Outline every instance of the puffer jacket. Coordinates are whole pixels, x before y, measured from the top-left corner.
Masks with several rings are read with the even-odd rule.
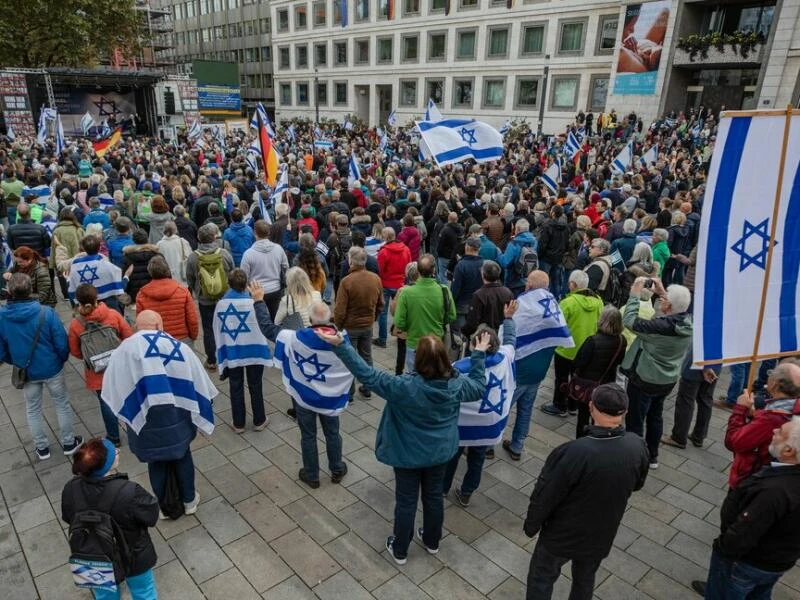
[[[29,273],[32,285],[32,292],[31,297],[37,300],[43,305],[55,307],[57,303],[56,293],[50,279],[48,270],[43,263],[37,263],[33,272]],[[12,273],[19,272],[18,266],[15,263],[8,272]],[[6,299],[8,289],[4,289],[1,296]]]
[[[104,303],[100,302],[90,315],[84,317],[74,318],[70,324],[68,334],[70,354],[81,361],[84,357],[81,350],[80,338],[86,327],[84,322],[93,322],[109,326],[116,330],[120,340],[130,337],[133,333],[131,327],[118,311],[111,309]],[[86,388],[94,391],[102,389],[103,373],[96,373],[93,369],[85,368],[84,372]]]
[[[551,265],[561,265],[569,248],[570,232],[564,215],[557,220],[548,219],[541,228],[538,241],[538,249],[539,259]]]
[[[255,242],[255,236],[252,228],[244,222],[233,222],[225,231],[223,235],[223,240],[228,242],[235,266],[239,268],[244,254]]]
[[[0,309],[0,361],[23,368],[31,356],[33,340],[40,321],[40,309],[44,310],[45,318],[37,345],[28,370],[29,381],[42,381],[57,375],[62,369],[69,356],[69,348],[67,334],[56,312],[51,308],[41,306],[37,300],[12,300]]]
[[[372,231],[371,218],[367,215],[357,215],[352,217],[350,224],[351,231],[358,231],[362,232],[366,236],[370,236]]]
[[[405,226],[397,237],[397,240],[405,244],[409,248],[411,255],[411,260],[415,261],[419,259],[421,243],[421,238],[418,228],[411,226]]]
[[[131,297],[131,300],[135,302],[139,290],[145,285],[150,282],[151,278],[146,269],[151,258],[160,254],[157,246],[150,244],[144,244],[138,245],[134,245],[128,246],[123,249],[123,263],[122,270],[124,275],[129,266],[133,266],[125,292]]]
[[[172,461],[182,459],[190,448],[190,444],[196,436],[196,426],[192,423],[191,413],[172,404],[151,406],[147,413],[146,422],[137,435],[130,427],[127,432],[130,449],[138,460],[145,463],[163,461]]]
[[[395,240],[382,246],[378,253],[377,260],[379,267],[379,271],[383,287],[387,289],[399,289],[403,285],[405,278],[405,268],[411,261],[411,253],[409,248],[403,242]]]
[[[27,246],[43,256],[47,254],[46,249],[50,247],[50,238],[45,228],[41,225],[30,220],[22,220],[8,227],[7,236],[7,242],[11,251],[23,246]]]
[[[164,331],[179,340],[190,339],[197,339],[199,332],[199,316],[191,295],[188,289],[170,277],[165,279],[154,279],[140,289],[136,299],[136,306],[137,314],[144,310],[152,310],[158,313],[162,318]]]

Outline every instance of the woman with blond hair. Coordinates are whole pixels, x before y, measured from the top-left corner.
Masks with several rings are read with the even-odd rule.
[[[279,325],[290,315],[294,313],[299,313],[302,319],[304,328],[310,326],[310,316],[309,312],[311,305],[314,301],[321,300],[321,293],[313,287],[307,273],[300,267],[292,267],[286,273],[286,291],[279,303],[274,322]]]

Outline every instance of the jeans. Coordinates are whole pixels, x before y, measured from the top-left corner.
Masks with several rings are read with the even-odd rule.
[[[395,296],[398,290],[390,288],[383,288],[384,307],[378,318],[378,329],[379,327],[378,339],[385,343],[388,336],[388,314],[391,301]]]
[[[244,383],[246,374],[248,390],[250,395],[254,426],[263,424],[266,418],[263,396],[262,380],[264,369],[264,365],[249,365],[244,367],[227,368],[229,380],[231,407],[232,411],[233,425],[238,429],[244,428],[246,424],[246,413],[244,393]]]
[[[101,399],[101,391],[97,389],[96,394],[100,403],[101,414],[103,419],[106,431],[106,437],[117,444],[120,440],[120,436],[119,423],[117,417],[106,403]]]
[[[329,304],[332,302],[334,294],[333,281],[329,276],[326,280],[326,285],[323,291],[322,296],[323,301]]]
[[[657,462],[660,441],[663,431],[663,406],[666,395],[652,396],[647,394],[629,380],[626,391],[629,399],[629,408],[626,418],[626,430],[644,438],[650,455],[650,462]],[[646,424],[646,435],[644,430]]]
[[[527,580],[527,600],[548,600],[552,597],[553,587],[555,582],[561,574],[561,567],[571,560],[571,568],[572,582],[569,600],[592,600],[596,572],[601,563],[602,559],[571,559],[554,555],[549,552],[539,539],[532,555]]]
[[[153,570],[149,569],[143,573],[133,576],[128,575],[125,580],[132,600],[157,600],[157,593]],[[121,597],[120,586],[117,586],[117,591],[113,592],[105,590],[93,590],[95,600],[119,600]]]
[[[436,261],[437,269],[437,281],[441,284],[446,285],[448,281],[447,278],[447,269],[450,262],[450,258],[437,257]]]
[[[301,447],[304,469],[308,479],[312,481],[319,481],[319,461],[316,435],[317,431],[316,422],[317,416],[320,421],[325,439],[329,470],[332,474],[341,472],[344,468],[344,463],[342,459],[342,440],[339,430],[339,417],[322,415],[295,404],[297,422],[301,432]]]
[[[195,497],[195,474],[193,461],[190,448],[187,448],[185,455],[180,460],[170,461],[158,461],[148,463],[148,470],[151,486],[154,494],[159,501],[163,500],[166,491],[167,471],[168,465],[173,464],[177,471],[177,477],[182,501],[187,504],[192,502]]]
[[[32,436],[35,447],[41,450],[49,447],[42,410],[43,390],[46,386],[56,408],[57,419],[59,424],[61,444],[65,446],[74,443],[73,414],[68,395],[63,370],[47,380],[29,382],[25,384],[23,391],[27,409],[27,420]]]
[[[211,305],[199,304],[199,310],[203,332],[203,345],[207,363],[212,364],[216,364],[217,360],[216,353],[216,346],[214,337],[213,326],[214,315],[216,304]]]
[[[111,296],[99,301],[105,303],[107,307],[120,313],[124,318],[124,306],[120,302],[118,296]]]
[[[568,383],[570,377],[574,371],[573,360],[563,357],[556,353],[554,356],[554,373],[555,377],[553,403],[556,407],[562,410],[576,410],[576,402],[568,397],[561,389],[562,385]]]
[[[444,517],[443,496],[443,482],[447,463],[434,466],[412,469],[395,467],[395,503],[394,530],[395,540],[393,546],[394,555],[398,558],[407,557],[408,547],[414,535],[414,525],[418,498],[421,492],[423,511],[423,543],[430,548],[438,548],[441,537]]]
[[[727,393],[726,401],[730,406],[734,405],[746,386],[749,378],[750,368],[750,363],[741,363],[730,366],[730,381]],[[767,372],[775,367],[777,363],[777,359],[769,359],[760,363],[758,375],[753,384],[753,389],[758,390],[765,386],[768,377]]]
[[[406,346],[405,355],[405,369],[407,374],[411,374],[415,373],[415,362],[416,350]]]
[[[562,285],[564,274],[564,269],[562,265],[558,264],[551,264],[540,259],[539,262],[539,270],[543,271],[549,275],[550,279],[549,290],[558,301],[563,297],[563,290]]]
[[[517,453],[521,453],[523,449],[525,440],[528,436],[533,408],[540,382],[533,384],[518,384],[515,390],[512,400],[512,405],[516,403],[516,416],[513,428],[511,442],[511,449]]]
[[[351,344],[357,351],[359,355],[367,364],[372,365],[372,357],[371,353],[372,345],[372,328],[367,329],[348,329],[348,334]],[[355,381],[354,379],[350,389],[350,396],[352,397],[355,391]]]
[[[730,560],[719,555],[716,551],[712,551],[706,588],[705,600],[769,600],[772,594],[772,590],[775,584],[784,573],[761,570],[746,563]]]
[[[697,417],[691,439],[699,443],[703,441],[707,435],[712,410],[713,398],[716,382],[709,383],[704,380],[691,380],[681,377],[676,398],[674,424],[671,435],[672,439],[677,442],[686,445],[694,411],[695,402],[697,405]]]
[[[487,450],[492,446],[473,446],[469,447],[460,447],[458,451],[451,460],[447,463],[443,483],[443,494],[450,490],[461,455],[466,452],[467,458],[467,469],[462,482],[460,491],[464,495],[469,496],[479,487],[482,473],[482,469],[485,459]]]

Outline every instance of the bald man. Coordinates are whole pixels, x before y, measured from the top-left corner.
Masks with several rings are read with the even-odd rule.
[[[747,390],[739,397],[730,417],[725,438],[725,446],[735,454],[729,476],[729,485],[733,489],[743,480],[770,462],[769,447],[774,430],[779,428],[794,416],[800,413],[800,367],[796,359],[785,359],[769,375],[766,388],[770,396],[763,408],[755,408],[753,394]]]
[[[137,314],[136,323],[136,327],[137,331],[156,330],[163,331],[163,321],[161,316],[157,312],[150,310],[145,310]]]

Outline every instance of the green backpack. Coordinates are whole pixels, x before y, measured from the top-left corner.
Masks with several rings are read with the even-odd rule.
[[[217,300],[222,297],[228,288],[227,278],[224,270],[222,252],[218,247],[213,253],[203,254],[196,252],[200,285],[200,291],[203,296],[213,300]]]

